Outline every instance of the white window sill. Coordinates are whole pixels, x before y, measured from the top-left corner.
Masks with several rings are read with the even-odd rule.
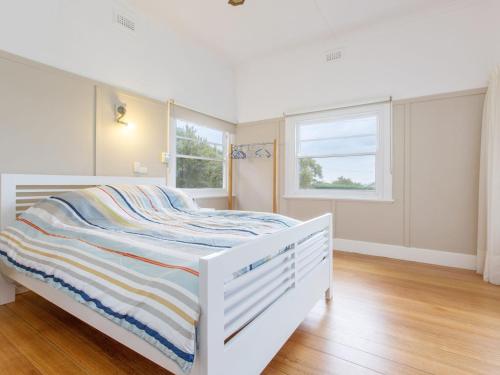
[[[296,200],[331,200],[354,201],[372,202],[385,203],[391,203],[395,202],[394,199],[386,199],[378,198],[371,196],[364,197],[358,196],[342,196],[320,195],[284,195],[283,199],[291,200],[295,199]]]

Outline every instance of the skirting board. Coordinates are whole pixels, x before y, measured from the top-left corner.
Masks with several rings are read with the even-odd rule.
[[[435,250],[425,249],[378,243],[334,238],[334,250],[344,251],[368,255],[385,257],[402,260],[419,262],[424,263],[464,269],[475,270],[476,264],[476,256],[474,255]]]

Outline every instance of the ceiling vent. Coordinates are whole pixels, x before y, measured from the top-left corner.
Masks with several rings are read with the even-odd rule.
[[[327,63],[336,62],[342,60],[343,56],[343,51],[342,49],[339,49],[335,50],[327,51],[325,55],[325,59]]]
[[[127,16],[120,12],[115,12],[115,16],[114,19],[116,23],[120,26],[129,30],[135,32],[136,28],[136,24],[134,20],[131,19],[131,17]]]

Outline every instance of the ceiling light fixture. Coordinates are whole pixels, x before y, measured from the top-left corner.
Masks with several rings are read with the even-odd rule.
[[[229,4],[233,6],[237,6],[242,5],[244,4],[245,0],[229,0],[228,3]]]

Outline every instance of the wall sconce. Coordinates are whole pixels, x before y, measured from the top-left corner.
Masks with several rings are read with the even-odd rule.
[[[127,112],[125,103],[115,104],[115,121],[119,124],[127,126],[129,125],[129,123],[123,120]]]

